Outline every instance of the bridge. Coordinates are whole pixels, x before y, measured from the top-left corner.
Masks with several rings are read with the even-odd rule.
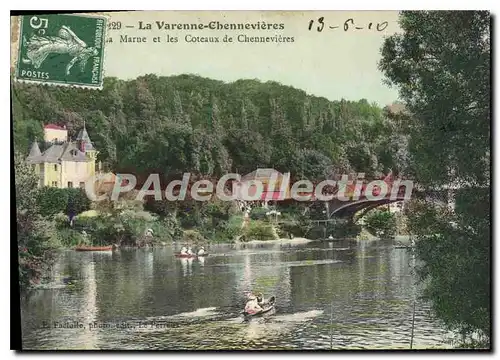
[[[363,184],[356,197],[355,192],[354,185],[347,187],[344,201],[340,199],[336,196],[331,200],[325,203],[327,219],[338,218],[352,218],[356,215],[357,218],[361,217],[372,209],[389,204],[408,200],[412,197],[420,198],[435,202],[439,202],[445,204],[449,204],[450,196],[450,190],[453,191],[454,189],[447,188],[431,190],[425,190],[413,185],[412,183],[398,180],[394,181],[390,176],[382,180],[385,184],[384,189],[385,195],[381,197],[381,187],[375,186],[367,190],[367,183]]]
[[[353,217],[356,213],[361,212],[363,214],[377,207],[397,202],[408,200],[411,194],[405,194],[406,190],[402,185],[397,192],[392,193],[392,184],[388,186],[388,190],[384,197],[380,197],[380,190],[374,190],[372,194],[367,194],[363,190],[359,196],[352,196],[347,200],[343,201],[336,197],[332,200],[326,203],[326,210],[329,218],[335,217],[340,218]]]
[[[429,189],[423,189],[409,180],[395,179],[391,172],[382,179],[366,179],[362,182],[357,180],[355,176],[351,176],[349,183],[344,187],[343,196],[339,196],[339,181],[332,185],[327,185],[322,188],[323,199],[316,197],[316,191],[300,191],[300,195],[310,203],[309,210],[317,214],[313,222],[325,220],[329,222],[334,219],[346,219],[364,215],[367,212],[377,207],[397,202],[408,200],[412,197],[425,198],[434,202],[446,203],[449,199],[443,200],[443,189],[445,193],[444,198],[448,198],[448,188],[439,189],[430,191],[438,194],[429,194]],[[288,189],[284,191],[280,188],[280,183],[288,183],[290,179],[290,173],[282,174],[273,169],[260,169],[242,178],[242,184],[249,180],[259,180],[265,184],[264,190],[259,200],[253,200],[264,204],[282,201],[293,201]],[[255,195],[256,188],[253,184],[249,184],[247,190],[249,195]],[[274,187],[268,189],[269,179],[273,179],[274,175]],[[246,206],[246,201],[242,201],[242,208]],[[276,191],[277,186],[280,191]]]

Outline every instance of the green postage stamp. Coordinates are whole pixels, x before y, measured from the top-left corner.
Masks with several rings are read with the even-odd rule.
[[[98,15],[90,15],[48,14],[46,15],[29,15],[20,17],[20,30],[18,58],[15,70],[15,80],[25,82],[40,83],[101,89],[103,84],[103,79],[105,35],[107,21],[106,17]]]

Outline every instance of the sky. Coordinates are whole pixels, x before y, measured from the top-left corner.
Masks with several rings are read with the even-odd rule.
[[[383,75],[377,68],[384,37],[400,32],[398,24],[398,13],[394,11],[315,11],[311,12],[213,11],[148,11],[144,12],[109,13],[111,28],[106,36],[114,41],[106,44],[105,75],[126,79],[131,79],[144,74],[153,74],[167,76],[187,73],[229,82],[241,79],[258,79],[265,82],[270,80],[301,89],[312,95],[324,97],[330,100],[358,100],[363,98],[383,106],[396,101],[399,93],[383,83]],[[160,25],[171,24],[208,24],[212,21],[223,23],[249,23],[254,24],[259,22],[283,24],[284,29],[270,30],[175,30],[158,29],[157,20]],[[279,36],[293,38],[293,42],[279,43],[253,43],[236,41],[239,35],[266,37]],[[186,37],[219,37],[219,43],[186,42]],[[146,38],[146,42],[120,42],[126,37]],[[323,17],[324,28],[321,32],[315,31],[319,17]],[[224,34],[234,39],[232,43],[222,42]],[[348,24],[348,30],[344,32],[344,25],[347,19],[354,19]],[[314,20],[312,32],[308,30],[309,20]],[[143,28],[150,24],[152,29],[138,29],[140,20]],[[377,23],[386,28],[382,31],[376,31]],[[167,42],[167,37],[177,38],[177,42]],[[160,42],[153,42],[154,37],[160,37]]]

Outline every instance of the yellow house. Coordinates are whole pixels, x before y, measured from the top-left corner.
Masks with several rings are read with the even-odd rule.
[[[62,188],[73,187],[84,187],[86,181],[94,175],[96,170],[95,164],[98,152],[94,147],[86,130],[85,125],[80,131],[75,141],[69,140],[66,128],[51,124],[44,126],[44,137],[45,143],[50,143],[50,146],[42,153],[37,141],[35,140],[30,150],[27,160],[34,168],[39,177],[39,186],[49,186]]]

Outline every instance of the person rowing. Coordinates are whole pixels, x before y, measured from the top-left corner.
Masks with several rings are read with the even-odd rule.
[[[192,250],[191,246],[189,246],[187,252],[188,255],[192,256],[194,254]]]
[[[198,256],[202,256],[205,255],[205,250],[204,246],[201,246],[200,250],[198,252]]]
[[[245,306],[244,312],[251,315],[257,314],[263,310],[261,306],[259,304],[256,296],[252,294],[250,294],[248,298],[248,300]]]
[[[182,246],[180,254],[182,255],[186,255],[188,254],[188,250],[186,246],[187,245],[183,245],[183,248]]]
[[[263,307],[265,303],[264,301],[263,294],[260,292],[256,294],[257,301],[259,305],[259,306]]]

